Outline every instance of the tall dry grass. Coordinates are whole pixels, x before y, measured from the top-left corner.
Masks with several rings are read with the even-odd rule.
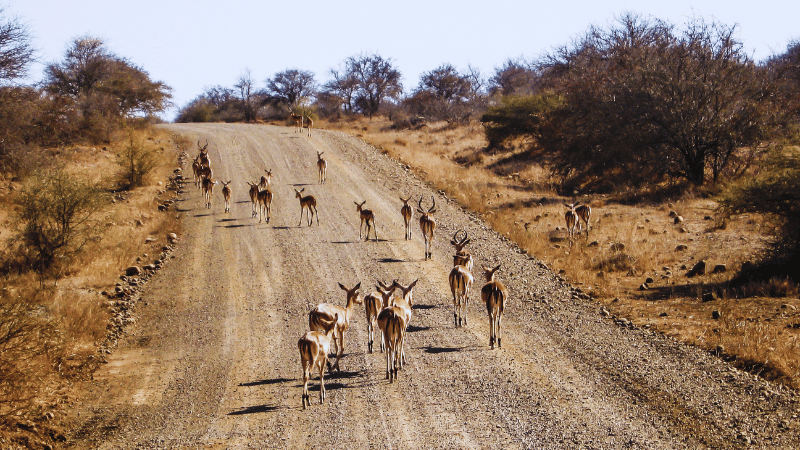
[[[31,344],[30,357],[22,358],[10,352],[1,352],[0,366],[10,369],[0,372],[0,423],[40,418],[41,411],[57,409],[63,394],[60,388],[69,380],[88,377],[103,358],[98,353],[98,345],[106,336],[110,315],[101,291],[113,292],[120,275],[127,267],[143,259],[155,258],[166,241],[167,233],[180,232],[180,225],[175,212],[158,210],[159,203],[175,195],[167,189],[167,182],[177,164],[178,155],[186,143],[160,130],[137,130],[104,147],[75,147],[54,152],[55,161],[76,177],[104,187],[112,199],[98,214],[94,234],[98,237],[86,243],[83,249],[68,265],[60,278],[48,280],[39,290],[29,288],[39,284],[34,273],[23,270],[11,271],[2,276],[1,304],[8,310],[0,321],[8,325],[13,317],[18,322],[22,321],[22,339]],[[119,190],[120,158],[130,146],[131,139],[135,139],[141,149],[154,157],[155,163],[144,186],[125,191]],[[13,190],[0,190],[0,236],[13,238],[16,232],[12,199],[24,187],[24,179],[12,182]],[[0,349],[4,338],[12,334],[0,324]],[[47,339],[48,334],[35,331],[45,326],[59,339]],[[11,255],[3,254],[4,261]]]

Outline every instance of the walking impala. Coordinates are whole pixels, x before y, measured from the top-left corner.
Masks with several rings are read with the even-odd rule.
[[[470,241],[465,230],[458,230],[451,241],[456,250],[454,257],[454,266],[449,275],[448,279],[453,297],[454,313],[454,321],[455,327],[459,327],[463,325],[467,326],[467,320],[466,309],[468,305],[468,292],[472,285],[474,280],[472,273],[473,258],[471,254],[463,249]],[[460,241],[458,238],[460,232],[464,232],[464,236]]]
[[[318,183],[323,185],[326,181],[326,174],[327,164],[326,160],[321,157],[324,152],[317,152],[318,158],[317,164],[318,170]]]
[[[412,230],[411,223],[413,215],[413,210],[408,203],[411,197],[405,199],[401,197],[400,198],[404,205],[401,209],[401,214],[404,220],[405,228],[405,240],[412,240]]]
[[[362,236],[362,228],[366,228],[366,234],[365,241],[369,239],[369,236],[371,227],[374,228],[375,241],[378,241],[377,234],[377,228],[374,221],[374,216],[373,211],[368,209],[364,209],[363,206],[366,202],[366,200],[361,203],[355,202],[357,209],[359,213],[361,222],[359,229],[359,240]]]
[[[507,291],[505,287],[502,283],[494,278],[495,272],[500,269],[501,264],[493,268],[483,267],[487,281],[481,290],[481,297],[486,305],[487,311],[489,317],[490,333],[490,347],[493,349],[496,340],[498,347],[502,347],[501,342],[501,322],[505,304],[507,297]]]
[[[224,212],[229,212],[230,206],[231,193],[231,189],[229,186],[231,182],[231,181],[226,182],[222,181],[221,183],[223,184],[222,192],[224,200]]]
[[[307,209],[308,226],[312,225],[314,216],[315,214],[317,217],[317,223],[319,226],[319,220],[316,206],[317,202],[314,196],[310,195],[306,196],[302,196],[302,192],[304,191],[304,187],[299,191],[295,189],[296,195],[300,202],[301,210],[300,221],[298,226],[302,226],[303,211]]]
[[[330,372],[330,365],[328,358],[332,336],[334,329],[332,328],[326,332],[312,331],[306,332],[298,341],[298,347],[301,359],[301,364],[303,372],[303,388],[302,397],[303,409],[310,405],[310,397],[308,389],[308,384],[311,377],[311,371],[318,367],[320,379],[320,404],[324,403],[325,394],[324,377],[325,368],[327,365]],[[338,320],[338,315],[333,316]]]
[[[339,282],[339,287],[346,292],[347,299],[345,308],[343,307],[329,303],[320,304],[309,312],[309,328],[313,331],[321,331],[327,333],[333,328],[333,342],[336,347],[336,358],[331,370],[335,368],[340,371],[339,362],[344,350],[344,332],[348,330],[355,305],[363,303],[358,292],[361,286],[360,282],[351,289],[349,289]]]
[[[426,212],[422,207],[422,196],[420,199],[417,210],[421,215],[420,220],[419,221],[425,244],[425,260],[432,259],[432,254],[431,250],[432,242],[436,226],[436,223],[433,215],[436,211],[435,206],[435,199],[432,195],[432,206]]]

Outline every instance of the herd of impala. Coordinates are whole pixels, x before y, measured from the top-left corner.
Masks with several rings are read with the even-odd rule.
[[[340,359],[344,350],[344,336],[350,325],[356,305],[365,305],[369,353],[373,352],[375,325],[378,327],[380,350],[386,355],[386,377],[390,383],[395,381],[405,361],[404,347],[406,332],[412,317],[413,290],[419,279],[405,286],[395,280],[390,284],[377,280],[376,291],[360,297],[361,282],[349,288],[339,282],[339,287],[346,292],[346,307],[324,302],[318,305],[308,313],[309,330],[298,341],[303,377],[302,405],[304,409],[311,404],[307,387],[313,371],[318,371],[320,379],[320,403],[324,403],[325,394],[324,379],[325,368],[339,370]],[[458,230],[450,241],[455,250],[453,265],[448,278],[453,300],[454,327],[467,326],[468,295],[474,280],[473,272],[474,258],[465,248],[470,241],[466,231]],[[482,267],[487,280],[480,290],[481,301],[485,304],[489,320],[489,344],[491,349],[502,346],[501,322],[508,293],[506,287],[494,277],[501,265],[493,267]],[[271,189],[271,170],[265,170],[258,183],[248,183],[253,217],[259,216],[259,224],[263,220],[269,223],[273,193]],[[202,189],[206,207],[210,209],[213,186],[218,182],[213,181],[208,154],[208,142],[202,147],[198,141],[200,151],[193,164],[196,185]],[[435,199],[432,195],[432,205],[425,210],[420,197],[416,210],[420,214],[419,223],[425,246],[424,260],[432,259],[431,247],[436,227],[435,213],[436,209]],[[566,205],[565,219],[569,236],[573,236],[577,226],[579,235],[585,223],[587,236],[592,207],[576,203]],[[374,212],[364,208],[366,201],[355,204],[360,217],[359,236],[369,240],[370,230],[378,241]],[[316,214],[319,226],[316,197],[302,195],[304,188],[295,193],[301,204],[300,227],[306,212],[310,227]],[[412,240],[411,224],[414,212],[408,203],[411,197],[400,197],[406,240]],[[325,184],[327,163],[322,157],[322,152],[317,152],[318,183]],[[226,213],[230,211],[231,181],[222,182]],[[333,343],[335,358],[333,364],[327,359]],[[295,122],[302,123],[298,115]],[[400,296],[394,295],[399,290]]]

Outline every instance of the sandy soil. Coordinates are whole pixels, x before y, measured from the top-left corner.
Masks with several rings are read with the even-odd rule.
[[[199,190],[188,184],[185,197],[175,205],[183,216],[184,232],[172,259],[148,283],[136,305],[137,321],[91,382],[69,418],[67,448],[154,449],[335,448],[575,448],[796,448],[800,443],[797,394],[739,371],[709,354],[644,329],[620,325],[600,314],[598,304],[575,298],[573,289],[543,264],[527,255],[406,171],[404,167],[356,139],[340,133],[316,130],[310,138],[289,127],[233,124],[169,125],[171,131],[208,141],[215,179],[234,182],[232,212],[224,214],[220,184],[215,190],[212,208],[205,210]],[[351,287],[361,281],[362,295],[371,291],[376,280],[419,281],[414,291],[415,308],[406,343],[408,362],[395,384],[387,383],[383,353],[367,354],[365,312],[357,308],[346,336],[342,371],[326,377],[326,404],[318,405],[318,379],[312,380],[311,408],[301,410],[301,372],[296,340],[307,330],[307,311],[322,301],[344,305],[345,296],[338,283]],[[487,316],[478,296],[483,274],[477,273],[468,308],[469,327],[454,329],[447,276],[453,260],[449,240],[458,228],[469,232],[477,272],[481,265],[504,264],[498,275],[511,292],[503,325],[503,348],[489,350]],[[436,197],[438,228],[431,261],[423,261],[423,245],[417,224],[412,242],[404,240],[399,196]],[[246,181],[256,181],[265,169],[273,169],[273,214],[269,225],[252,218]],[[321,224],[298,226],[300,208],[293,187],[317,196]],[[379,241],[358,241],[359,218],[354,200],[375,211]],[[327,184],[317,185],[316,151],[328,160]]]

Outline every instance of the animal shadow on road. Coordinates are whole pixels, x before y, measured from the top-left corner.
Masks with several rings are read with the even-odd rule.
[[[295,381],[294,379],[280,378],[273,378],[275,379],[270,379],[254,381],[250,382],[242,383],[239,384],[240,387],[250,387],[255,386],[268,385],[282,383],[291,381]]]
[[[422,347],[424,352],[432,354],[459,352],[467,348],[468,347],[443,347],[425,346],[427,347]]]
[[[280,405],[273,406],[265,405],[254,405],[256,406],[245,407],[228,413],[229,416],[248,415],[248,414],[265,413],[277,411],[279,410],[290,409],[288,406]]]
[[[410,324],[407,328],[407,331],[412,333],[414,332],[425,331],[430,329],[430,327],[423,327],[411,325]]]
[[[386,258],[382,258],[376,260],[380,263],[400,263],[407,262],[409,261],[388,257]]]

